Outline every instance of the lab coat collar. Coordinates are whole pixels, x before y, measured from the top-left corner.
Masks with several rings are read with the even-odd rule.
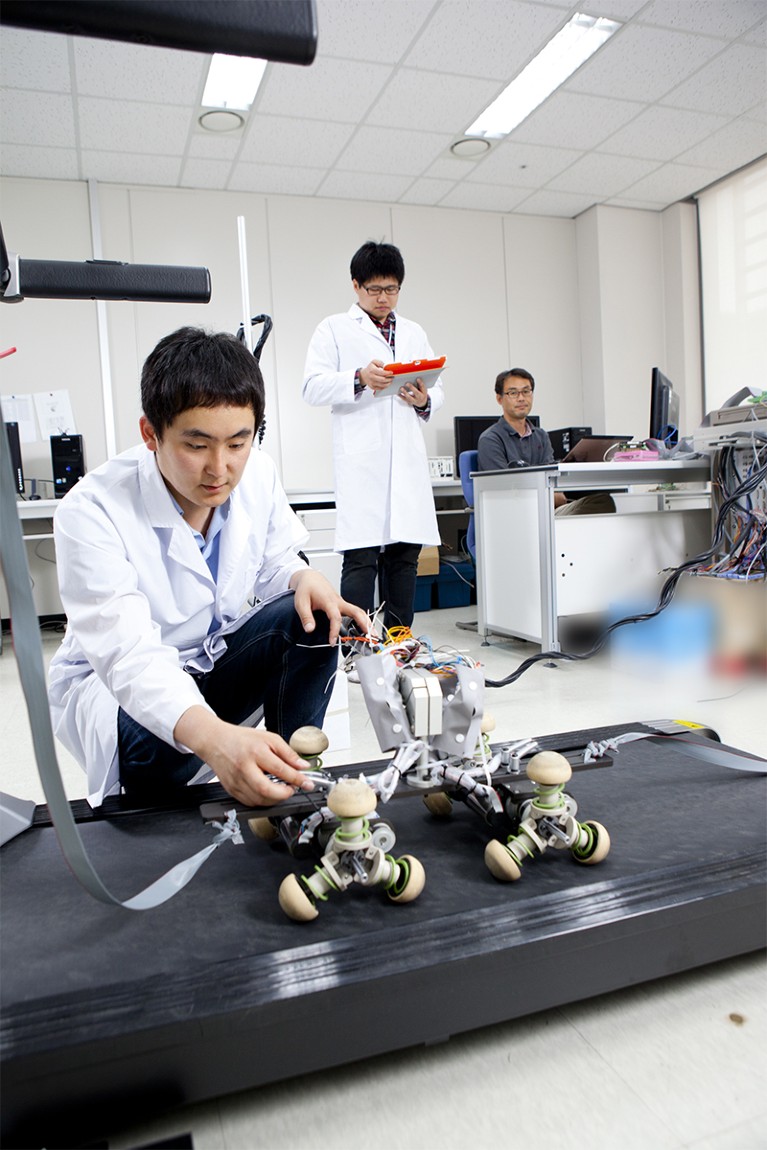
[[[349,310],[348,316],[371,334],[379,338],[388,349],[389,345],[380,329],[371,318],[358,303],[354,303]],[[390,309],[397,319],[397,313],[395,309]]]
[[[177,528],[184,525],[158,467],[155,453],[144,446],[143,451],[139,458],[139,484],[142,499],[150,521],[154,527]]]

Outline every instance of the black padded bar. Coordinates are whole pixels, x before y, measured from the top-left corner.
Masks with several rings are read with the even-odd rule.
[[[132,42],[193,51],[256,57],[272,61],[308,65],[314,60],[318,42],[315,0],[292,0],[285,2],[270,0],[106,0],[34,0],[5,0],[0,7],[0,22],[38,30]]]
[[[24,298],[127,300],[139,301],[208,303],[211,295],[211,281],[208,269],[203,267],[135,264],[99,260],[79,262],[20,259],[19,264],[19,295]]]

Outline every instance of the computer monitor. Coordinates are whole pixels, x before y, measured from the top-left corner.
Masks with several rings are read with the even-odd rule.
[[[9,445],[13,474],[14,487],[17,494],[24,495],[25,488],[20,443],[19,425],[16,421],[5,422],[5,429]]]
[[[454,416],[455,464],[455,474],[458,475],[459,471],[458,460],[462,452],[477,449],[479,438],[482,432],[495,425],[501,415],[497,414],[490,416]],[[527,419],[534,426],[539,426],[539,416],[528,415]]]
[[[680,399],[669,379],[655,366],[652,370],[649,438],[661,440],[669,446],[677,446],[679,435]]]

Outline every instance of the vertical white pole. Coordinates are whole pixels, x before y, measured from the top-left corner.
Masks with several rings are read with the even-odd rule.
[[[248,279],[247,251],[245,227],[245,220],[243,216],[237,216],[240,264],[240,272],[245,342],[248,348],[252,353],[253,347]]]
[[[107,315],[105,301],[99,299],[96,303],[104,419],[106,458],[110,458],[116,454],[116,433],[110,359]],[[94,259],[103,259],[103,254],[97,182],[89,178],[88,189],[92,249]]]

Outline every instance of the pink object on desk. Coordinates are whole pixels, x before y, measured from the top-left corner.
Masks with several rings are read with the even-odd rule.
[[[637,449],[633,450],[617,451],[613,457],[613,461],[643,461],[647,462],[654,461],[658,461],[660,457],[657,451],[649,449]]]

